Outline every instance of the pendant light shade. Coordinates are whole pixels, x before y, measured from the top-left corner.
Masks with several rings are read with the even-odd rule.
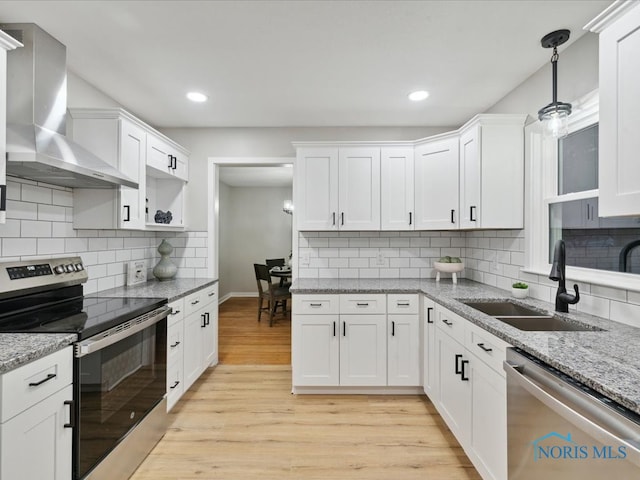
[[[571,104],[557,101],[557,64],[558,58],[557,47],[565,43],[569,38],[570,34],[570,30],[558,30],[545,35],[541,40],[541,45],[545,48],[553,48],[553,53],[551,58],[552,70],[552,102],[542,108],[538,112],[538,118],[542,122],[545,133],[554,138],[562,138],[568,135],[568,118],[571,113]]]

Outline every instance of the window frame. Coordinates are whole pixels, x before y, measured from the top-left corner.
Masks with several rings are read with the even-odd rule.
[[[598,197],[598,189],[558,195],[558,141],[551,138],[545,137],[539,120],[525,126],[525,265],[521,271],[547,277],[551,268],[549,261],[549,204]],[[579,267],[567,266],[566,271],[567,278],[576,281],[635,291],[640,291],[640,275]],[[599,122],[599,103],[598,90],[594,90],[572,103],[573,111],[569,119],[569,134]]]

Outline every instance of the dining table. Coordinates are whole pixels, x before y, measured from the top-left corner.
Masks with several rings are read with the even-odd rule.
[[[272,277],[276,277],[280,279],[280,286],[283,286],[292,276],[292,272],[290,267],[281,267],[277,266],[270,269],[269,273]]]

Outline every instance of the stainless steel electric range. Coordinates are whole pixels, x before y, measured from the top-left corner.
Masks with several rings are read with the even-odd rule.
[[[96,295],[84,296],[82,284],[89,278],[80,256],[64,258],[4,263],[0,263],[0,333],[75,333],[78,339],[74,347],[72,425],[73,431],[73,480],[128,478],[135,469],[166,431],[166,374],[167,316],[170,310],[165,298],[119,298]]]

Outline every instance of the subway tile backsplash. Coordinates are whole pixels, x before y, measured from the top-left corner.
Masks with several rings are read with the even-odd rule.
[[[80,256],[87,267],[89,279],[84,288],[85,294],[124,285],[126,281],[127,262],[134,260],[145,260],[148,268],[148,278],[153,278],[151,271],[160,258],[156,250],[162,239],[166,237],[174,247],[171,257],[178,267],[178,278],[207,277],[207,232],[148,232],[121,230],[73,230],[73,193],[71,189],[11,177],[7,177],[7,222],[0,225],[0,261],[14,261],[45,257]]]

